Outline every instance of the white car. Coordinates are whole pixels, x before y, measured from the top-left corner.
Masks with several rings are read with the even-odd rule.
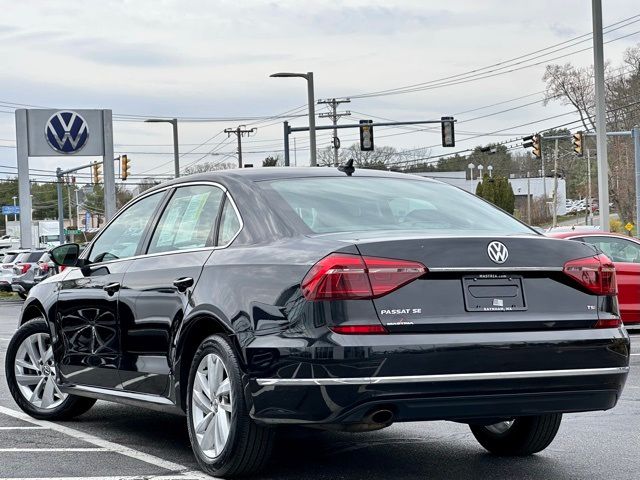
[[[12,290],[11,283],[14,276],[14,272],[13,268],[17,260],[21,253],[29,252],[29,249],[13,249],[5,251],[4,255],[0,261],[0,291],[6,291],[11,292]]]

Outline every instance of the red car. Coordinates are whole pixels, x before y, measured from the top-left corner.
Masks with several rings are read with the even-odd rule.
[[[580,241],[591,244],[608,256],[615,265],[618,289],[618,297],[622,321],[626,324],[640,324],[640,240],[619,234],[591,230],[587,231],[573,230],[575,231],[551,232],[547,236]]]

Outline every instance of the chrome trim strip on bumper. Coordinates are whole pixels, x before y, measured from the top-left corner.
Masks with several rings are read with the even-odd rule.
[[[256,380],[259,386],[304,386],[315,385],[319,386],[336,385],[362,385],[410,383],[445,382],[489,380],[525,379],[534,378],[545,378],[583,376],[624,374],[629,372],[629,367],[613,367],[609,368],[598,368],[551,370],[498,372],[449,374],[420,375],[406,376],[368,377],[338,378],[288,378],[284,379],[274,378],[260,378]]]
[[[563,271],[563,267],[552,266],[546,267],[516,267],[502,266],[500,267],[428,267],[428,272],[503,272],[533,272],[556,271]]]

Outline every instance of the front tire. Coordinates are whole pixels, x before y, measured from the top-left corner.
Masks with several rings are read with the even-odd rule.
[[[548,414],[538,416],[520,417],[513,420],[501,422],[491,425],[484,426],[478,425],[469,425],[475,438],[485,449],[494,454],[504,456],[526,456],[542,451],[552,443],[559,429],[563,414]]]
[[[37,419],[50,420],[60,420],[72,418],[88,411],[94,404],[96,400],[63,393],[58,386],[56,380],[56,369],[50,337],[50,330],[44,318],[36,318],[22,325],[13,336],[8,346],[5,362],[5,373],[10,392],[15,401],[24,412]]]
[[[204,340],[196,352],[190,369],[187,400],[186,404],[189,436],[194,453],[201,468],[210,475],[231,477],[251,474],[256,472],[264,466],[270,457],[273,441],[273,430],[256,424],[250,417],[244,397],[244,391],[238,359],[229,341],[224,336],[214,335]]]

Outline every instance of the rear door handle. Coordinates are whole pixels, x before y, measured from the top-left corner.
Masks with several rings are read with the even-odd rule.
[[[189,287],[193,286],[194,282],[193,278],[189,277],[182,277],[173,281],[173,285],[178,289],[178,291],[182,292],[186,291]]]
[[[103,287],[103,290],[107,292],[109,295],[113,295],[115,293],[119,291],[121,285],[117,282],[113,282],[108,284]]]

